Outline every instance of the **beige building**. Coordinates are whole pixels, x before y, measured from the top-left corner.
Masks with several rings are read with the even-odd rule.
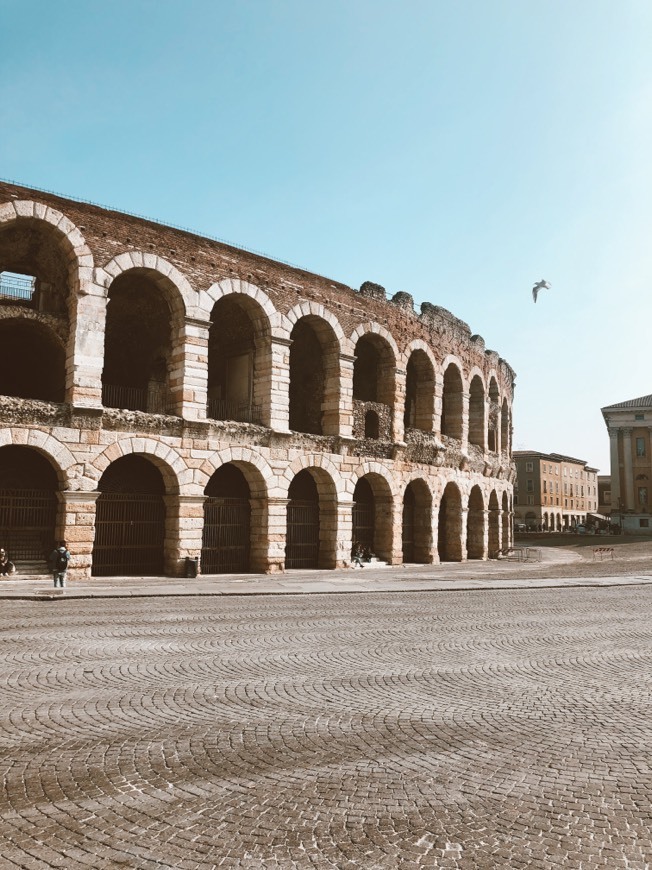
[[[650,489],[652,477],[652,394],[607,406],[601,409],[608,430],[610,441],[611,488],[611,522],[620,524],[625,534],[649,534],[652,530],[650,518]]]
[[[441,307],[424,302],[418,311],[406,291],[387,297],[383,287],[366,281],[359,289],[184,230],[12,184],[0,183],[0,542],[17,561],[41,561],[56,539],[66,539],[73,554],[72,576],[192,574],[194,564],[204,573],[272,572],[295,568],[334,568],[349,565],[354,543],[392,564],[493,558],[511,542],[514,470],[511,456],[514,371],[469,326]]]
[[[598,494],[597,469],[587,465],[585,461],[555,453],[548,454],[535,451],[514,451],[517,475],[515,490],[514,520],[516,528],[524,527],[528,530],[560,531],[573,528],[586,523],[588,515],[598,513]]]

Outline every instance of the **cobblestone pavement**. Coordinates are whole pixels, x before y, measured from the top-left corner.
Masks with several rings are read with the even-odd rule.
[[[389,594],[30,601],[4,600],[0,617],[2,654],[1,762],[4,785],[0,818],[1,868],[372,868],[645,868],[652,864],[652,697],[652,586],[607,588],[517,590]]]

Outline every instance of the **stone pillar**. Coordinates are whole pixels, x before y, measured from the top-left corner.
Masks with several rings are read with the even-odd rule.
[[[633,473],[632,450],[632,428],[626,428],[621,430],[623,435],[623,475],[624,479],[621,483],[624,494],[624,506],[626,510],[634,509]]]
[[[185,557],[196,558],[201,556],[202,538],[204,518],[203,507],[205,499],[204,495],[184,496],[176,494],[164,496],[166,511],[164,555],[164,572],[166,576],[179,577],[185,574]]]
[[[92,568],[92,557],[95,533],[96,503],[100,493],[96,491],[88,492],[76,491],[62,491],[57,493],[59,501],[59,511],[56,540],[65,540],[72,557],[68,573],[70,580],[82,580],[90,577]]]
[[[249,560],[251,573],[270,573],[274,572],[274,565],[270,566],[269,556],[268,529],[269,518],[268,511],[268,497],[250,498],[249,502],[251,511],[250,520],[251,533],[250,538],[250,556]]]
[[[266,573],[276,573],[285,571],[285,554],[287,527],[287,507],[289,500],[285,498],[269,498],[267,502],[268,506],[267,563]]]
[[[347,354],[340,354],[340,397],[339,420],[339,436],[351,438],[353,434],[353,376],[355,357]]]
[[[210,322],[186,316],[177,339],[174,344],[170,365],[169,383],[170,387],[170,404],[178,414],[189,420],[205,420],[207,415],[208,363],[208,342]]]
[[[434,408],[433,431],[441,436],[443,399],[443,390],[444,380],[443,375],[438,371],[435,375],[434,394]]]
[[[105,332],[107,299],[105,289],[91,282],[82,283],[80,294],[71,294],[69,313],[70,329],[66,357],[66,400],[76,407],[82,408],[87,407],[98,408],[102,406],[102,374],[104,363]]]
[[[263,365],[268,386],[267,395],[269,395],[269,407],[263,411],[264,415],[264,423],[274,430],[285,432],[289,431],[289,394],[290,372],[289,363],[291,340],[283,338],[272,336],[267,348],[267,359]]]
[[[461,507],[461,526],[460,530],[461,562],[467,562],[467,555],[468,521],[468,507]]]
[[[392,440],[396,443],[404,443],[405,439],[404,414],[405,410],[406,382],[407,374],[405,370],[397,368],[395,374],[395,390],[392,427]]]
[[[484,561],[488,560],[489,556],[488,554],[489,550],[489,510],[485,508],[482,512],[483,516],[483,545],[482,560]]]
[[[430,512],[431,522],[431,538],[432,542],[431,547],[431,553],[430,564],[440,564],[440,558],[438,548],[438,536],[439,514],[439,506],[435,507],[434,500],[433,501]]]
[[[461,440],[462,452],[468,454],[469,446],[469,417],[470,395],[468,391],[462,391],[462,423]]]
[[[620,477],[620,465],[618,443],[618,428],[608,428],[610,443],[611,500],[612,511],[618,511],[620,507],[621,494]]]
[[[336,568],[350,567],[351,563],[351,555],[353,544],[353,501],[338,501],[336,506],[337,516]]]

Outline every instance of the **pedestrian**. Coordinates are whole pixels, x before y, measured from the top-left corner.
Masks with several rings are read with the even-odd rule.
[[[352,551],[352,568],[358,567],[363,568],[364,566],[362,561],[363,551],[361,546],[359,542],[355,542]]]
[[[12,575],[15,571],[15,566],[13,562],[9,560],[7,553],[5,549],[0,549],[0,576],[7,576]]]
[[[50,555],[49,560],[51,567],[55,589],[59,584],[63,589],[66,584],[66,575],[71,554],[67,549],[65,541],[60,541],[58,545]]]

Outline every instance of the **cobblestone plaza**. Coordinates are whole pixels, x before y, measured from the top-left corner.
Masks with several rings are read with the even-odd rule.
[[[1,738],[3,783],[0,866],[10,868],[347,868],[646,868],[652,863],[651,756],[651,586],[393,594],[3,601]]]

